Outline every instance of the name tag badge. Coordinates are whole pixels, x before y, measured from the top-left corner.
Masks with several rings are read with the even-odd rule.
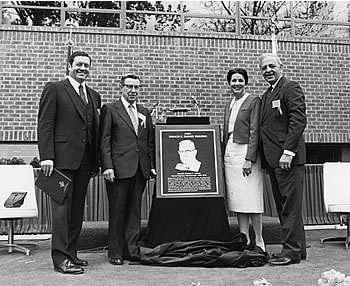
[[[280,108],[281,105],[280,100],[280,99],[276,100],[273,100],[272,103],[272,108]]]

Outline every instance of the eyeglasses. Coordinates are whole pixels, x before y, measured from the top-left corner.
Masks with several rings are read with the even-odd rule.
[[[267,70],[268,66],[270,69],[274,69],[278,66],[277,65],[271,64],[267,65],[265,65],[261,67],[262,72],[263,71]]]
[[[124,84],[123,86],[130,90],[134,89],[137,90],[138,90],[142,87],[139,85],[130,85]]]

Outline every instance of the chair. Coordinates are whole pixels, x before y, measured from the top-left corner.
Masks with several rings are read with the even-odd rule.
[[[32,166],[28,165],[0,165],[0,219],[8,221],[8,228],[7,232],[8,236],[8,243],[4,245],[0,245],[0,248],[8,247],[8,252],[11,253],[15,250],[23,252],[27,255],[30,255],[30,250],[23,246],[14,243],[14,221],[19,219],[33,217],[38,217],[38,211],[35,193],[34,174]],[[7,208],[3,205],[12,192],[28,192],[23,203],[20,207]]]
[[[326,211],[327,212],[339,213],[341,215],[346,215],[347,237],[335,237],[325,238],[321,239],[321,243],[328,241],[345,241],[345,246],[347,250],[350,242],[350,178],[350,163],[338,163],[325,163],[323,172],[324,178],[324,199]]]

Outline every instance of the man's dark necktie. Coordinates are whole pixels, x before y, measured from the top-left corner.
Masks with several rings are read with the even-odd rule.
[[[271,94],[272,90],[272,86],[270,86],[267,90],[266,94],[263,96],[262,101],[262,110],[264,110],[266,105],[266,103],[268,99],[268,98]]]
[[[87,104],[88,104],[86,97],[84,92],[83,85],[80,84],[79,87],[79,94],[82,99],[86,105]]]

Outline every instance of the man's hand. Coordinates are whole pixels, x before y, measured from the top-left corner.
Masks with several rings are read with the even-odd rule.
[[[285,154],[282,154],[282,155],[279,161],[279,165],[282,170],[289,171],[291,168],[291,163],[293,159],[293,156]]]
[[[103,173],[104,179],[108,181],[109,182],[113,183],[115,178],[114,171],[113,169],[106,169]]]
[[[41,169],[45,176],[51,176],[52,172],[53,174],[54,165],[53,160],[45,160],[40,162]]]
[[[151,169],[150,171],[151,173],[150,177],[150,181],[154,181],[156,176],[157,176],[156,170],[155,169]]]

